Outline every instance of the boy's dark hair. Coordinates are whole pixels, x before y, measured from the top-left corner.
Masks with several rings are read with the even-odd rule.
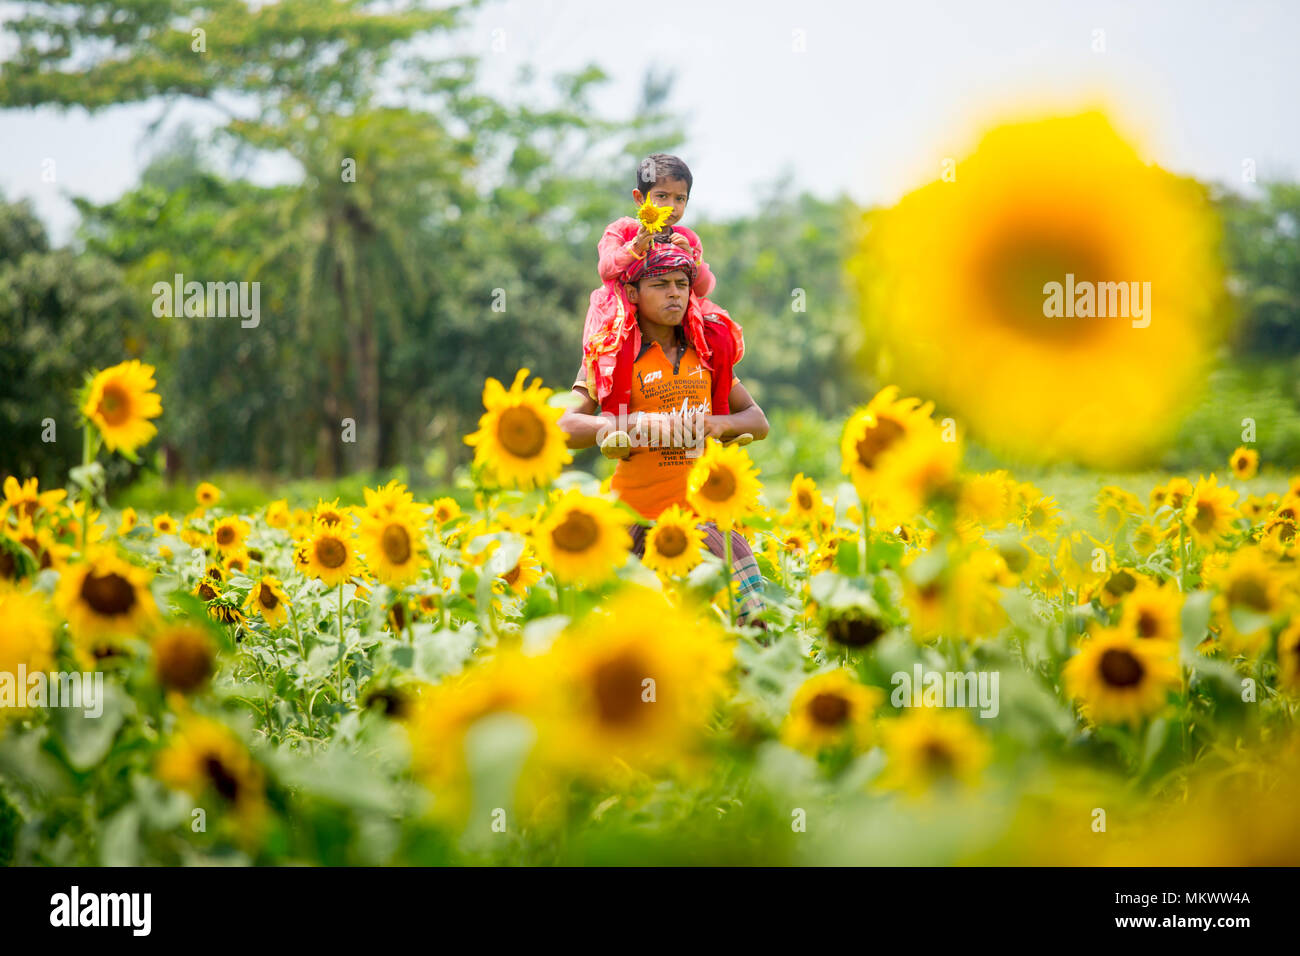
[[[658,181],[670,179],[677,179],[686,182],[688,195],[693,184],[693,176],[687,164],[679,158],[669,154],[657,153],[644,158],[638,166],[636,176],[636,188],[646,196]]]

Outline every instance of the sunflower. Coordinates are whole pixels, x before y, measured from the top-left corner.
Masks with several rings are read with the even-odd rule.
[[[169,513],[163,513],[154,517],[152,525],[156,534],[163,535],[173,535],[177,533],[178,527],[174,518]]]
[[[944,441],[939,430],[927,421],[911,430],[878,459],[870,507],[886,528],[911,519],[933,506],[952,505],[959,499],[964,482],[959,479],[961,448],[957,443]],[[978,526],[968,527],[968,534],[972,539],[980,534]]]
[[[867,606],[854,604],[827,609],[825,613],[824,630],[830,648],[838,652],[856,652],[873,646],[891,627],[875,609]]]
[[[697,459],[688,476],[687,491],[687,503],[702,520],[712,520],[725,530],[756,508],[761,485],[757,478],[758,472],[742,446],[725,446],[711,438],[707,443],[705,452]]]
[[[20,544],[35,558],[38,569],[54,568],[61,569],[73,552],[73,548],[58,541],[50,528],[43,525],[39,527],[34,526],[30,517],[21,517],[16,528],[6,530],[5,534]]]
[[[703,560],[702,551],[705,536],[698,526],[698,518],[675,503],[660,513],[654,524],[646,533],[643,563],[648,567],[666,577],[683,577]]]
[[[222,724],[208,718],[188,714],[181,721],[175,733],[157,756],[155,766],[157,778],[170,788],[186,791],[198,799],[211,792],[233,809],[241,838],[252,840],[259,835],[266,811],[263,772],[233,732]]]
[[[179,622],[169,626],[153,637],[152,643],[155,675],[163,688],[185,694],[198,690],[208,681],[215,668],[216,651],[210,635],[202,626],[187,622]]]
[[[363,488],[365,503],[363,510],[365,516],[373,518],[384,518],[395,514],[411,512],[419,514],[419,507],[414,504],[413,497],[402,482],[392,479],[387,485],[375,489]]]
[[[1220,625],[1220,640],[1233,654],[1254,654],[1268,642],[1270,624],[1283,606],[1283,583],[1281,569],[1260,547],[1246,546],[1232,553],[1223,567],[1206,570],[1204,576],[1218,591],[1211,604]]]
[[[604,499],[584,495],[578,488],[570,488],[557,498],[535,537],[539,555],[560,582],[594,585],[607,579],[628,560],[631,544],[622,512],[612,503]]]
[[[1100,111],[1003,125],[989,131],[972,154],[959,161],[960,181],[931,183],[906,196],[892,209],[876,212],[850,267],[859,279],[861,312],[876,350],[876,375],[932,396],[960,412],[972,431],[1003,450],[1041,459],[1076,457],[1095,465],[1115,465],[1141,458],[1174,432],[1186,400],[1201,384],[1204,362],[1220,330],[1214,320],[1222,283],[1216,255],[1217,225],[1203,190],[1152,165],[1118,135]],[[1076,280],[1099,288],[1110,317],[1054,317],[1049,293]],[[1132,280],[1144,280],[1160,301],[1153,308],[1148,295],[1140,321],[1136,301],[1121,315]]]
[[[73,636],[79,640],[92,642],[101,637],[136,634],[157,617],[157,609],[148,585],[152,576],[149,571],[130,564],[103,547],[91,551],[83,562],[67,566],[62,572],[56,594],[56,605],[68,623]]]
[[[1278,636],[1277,649],[1277,656],[1279,667],[1279,685],[1293,693],[1300,693],[1300,617],[1296,617]]]
[[[156,392],[155,368],[135,360],[129,360],[97,373],[89,384],[81,409],[85,418],[96,426],[107,448],[131,457],[137,449],[151,440],[158,430],[149,420],[162,414],[161,400]]]
[[[1105,486],[1097,495],[1097,515],[1102,527],[1112,534],[1121,529],[1133,515],[1141,515],[1143,509],[1139,499],[1130,492],[1116,486]]]
[[[34,477],[20,483],[14,475],[8,475],[3,482],[4,503],[0,508],[0,516],[5,516],[10,510],[21,517],[33,518],[39,511],[52,511],[66,496],[66,489],[56,489],[40,493],[38,479]]]
[[[787,516],[790,523],[807,523],[819,527],[823,506],[823,497],[814,479],[807,477],[802,473],[797,473],[791,482],[790,491],[787,501],[789,508]]]
[[[218,487],[211,483],[206,481],[200,483],[196,488],[195,496],[197,504],[202,508],[210,507],[216,504],[220,500],[222,493]]]
[[[667,220],[672,214],[673,210],[671,206],[658,206],[647,199],[638,209],[637,214],[638,220],[650,234],[657,234],[662,230]]]
[[[1229,464],[1234,476],[1240,480],[1248,480],[1254,477],[1257,473],[1259,461],[1259,455],[1256,450],[1239,447],[1230,455]]]
[[[316,524],[314,532],[305,548],[306,566],[303,573],[322,580],[329,588],[339,584],[359,573],[361,567],[353,537],[341,520],[332,524],[321,518]]]
[[[1119,628],[1141,639],[1177,642],[1181,633],[1181,611],[1183,600],[1182,594],[1174,588],[1157,585],[1148,581],[1142,581],[1134,588],[1124,601],[1119,624]]]
[[[1004,470],[990,473],[970,475],[962,482],[957,511],[958,518],[972,520],[990,528],[999,528],[1010,519],[1015,496],[1015,484]]]
[[[1231,488],[1217,486],[1217,476],[1212,474],[1207,481],[1203,476],[1198,481],[1185,507],[1183,518],[1189,531],[1196,542],[1211,549],[1231,528],[1232,521],[1240,515],[1233,505],[1238,493]]]
[[[1136,554],[1142,557],[1148,557],[1159,544],[1162,536],[1160,530],[1150,523],[1143,522],[1134,530],[1129,539],[1129,543]]]
[[[530,371],[522,367],[508,391],[496,378],[487,378],[483,393],[484,414],[479,421],[479,430],[463,439],[475,449],[475,465],[487,468],[499,484],[526,489],[549,484],[572,459],[564,433],[557,423],[564,409],[547,406],[553,390],[543,388],[539,378],[524,390],[523,384]]]
[[[10,675],[16,680],[19,668],[23,666],[28,674],[49,671],[55,664],[54,620],[45,599],[39,592],[22,590],[10,584],[0,582],[0,675]],[[16,702],[0,700],[0,724],[6,715],[14,713]]]
[[[873,742],[872,718],[885,696],[879,689],[863,685],[847,670],[842,668],[814,676],[803,682],[794,694],[781,734],[783,742],[794,748],[813,755],[827,749],[845,747],[855,751],[867,750]]]
[[[867,405],[854,413],[847,422],[841,440],[842,471],[849,476],[862,500],[869,502],[874,495],[878,464],[881,457],[908,434],[930,420],[933,403],[923,405],[918,398],[898,399],[899,387],[891,385],[878,392]]]
[[[278,499],[267,504],[264,514],[264,519],[267,526],[278,529],[284,529],[288,527],[290,520],[290,512],[286,499]]]
[[[426,548],[423,535],[417,525],[417,514],[408,509],[389,512],[382,516],[372,516],[363,520],[360,535],[360,546],[367,559],[368,566],[381,582],[399,586],[415,580],[424,566],[428,563],[424,556]]]
[[[323,523],[328,526],[343,529],[351,528],[350,509],[346,507],[340,507],[337,497],[330,502],[326,502],[322,499],[318,499],[318,503],[313,513],[312,518],[313,523]]]
[[[977,784],[990,756],[990,747],[985,736],[976,729],[963,713],[938,708],[922,707],[911,709],[897,718],[882,723],[880,732],[887,759],[886,767],[880,778],[881,788],[898,789],[918,795],[937,787],[970,786]]]
[[[1021,527],[1027,532],[1048,538],[1052,537],[1063,522],[1058,504],[1053,496],[1040,496],[1035,497],[1026,504],[1020,518]]]
[[[438,817],[463,824],[471,803],[471,776],[466,759],[466,735],[478,721],[496,714],[514,714],[537,723],[546,723],[551,707],[550,693],[555,685],[549,656],[529,658],[512,652],[474,666],[427,689],[409,702],[410,715],[406,725],[411,747],[411,766],[415,777],[436,795],[432,810]],[[530,753],[515,796],[520,799],[520,787],[526,791],[530,781],[537,778],[538,753],[535,747]]]
[[[732,643],[714,622],[669,604],[660,593],[633,586],[620,592],[559,639],[553,651],[561,716],[555,732],[546,742],[558,761],[581,770],[608,771],[617,759],[640,769],[669,763],[687,751],[692,740],[705,731],[715,703],[726,693],[733,656]]]
[[[271,627],[279,627],[285,625],[287,618],[286,608],[291,604],[282,589],[281,582],[274,576],[264,575],[250,590],[244,603],[244,607],[261,615]]]
[[[250,529],[249,525],[235,516],[227,516],[217,521],[212,530],[212,538],[213,542],[223,556],[236,553],[242,549]]]
[[[1079,702],[1081,715],[1095,723],[1127,723],[1135,726],[1144,718],[1156,714],[1165,706],[1169,692],[1179,687],[1178,661],[1165,642],[1143,640],[1128,632],[1112,629],[1102,629],[1081,643],[1079,651],[1065,664],[1062,673],[1069,696]]]
[[[521,551],[518,559],[512,568],[500,576],[508,587],[518,596],[527,593],[528,589],[542,578],[544,571],[541,564],[532,548],[526,545]]]
[[[432,518],[435,524],[441,526],[461,516],[462,511],[459,505],[452,497],[442,497],[432,501]]]

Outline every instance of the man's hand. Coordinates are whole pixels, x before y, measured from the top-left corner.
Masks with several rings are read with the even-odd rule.
[[[690,419],[687,424],[688,446],[703,450],[709,437],[721,442],[726,429],[725,416],[718,416],[699,414]]]

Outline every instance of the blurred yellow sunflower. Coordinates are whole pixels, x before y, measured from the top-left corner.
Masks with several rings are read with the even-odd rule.
[[[15,476],[9,475],[3,481],[4,502],[0,509],[0,516],[7,515],[10,511],[22,517],[34,517],[40,510],[51,511],[66,497],[66,489],[57,489],[40,492],[38,479],[34,477],[20,483]]]
[[[553,651],[563,716],[547,742],[557,761],[600,774],[613,769],[617,760],[641,770],[685,757],[694,739],[706,730],[714,705],[726,692],[733,658],[732,642],[715,622],[668,603],[659,592],[632,586],[617,594],[558,640]]]
[[[972,725],[972,721],[961,712],[929,707],[910,708],[896,719],[881,722],[880,733],[888,762],[878,784],[885,789],[899,789],[918,796],[938,787],[973,786],[979,782],[983,770],[989,761],[991,749],[985,736]]]
[[[432,519],[436,525],[442,525],[461,516],[462,511],[459,505],[452,497],[441,497],[432,502],[433,513]]]
[[[626,527],[627,520],[616,506],[607,500],[586,495],[576,488],[569,488],[554,502],[548,515],[538,529],[535,541],[539,556],[561,583],[598,584],[611,577],[629,558],[631,542]]]
[[[822,495],[814,479],[807,477],[801,472],[792,479],[789,493],[787,518],[792,523],[808,523],[815,526],[819,525],[823,507]]]
[[[1136,586],[1124,601],[1119,624],[1120,630],[1125,630],[1141,639],[1163,641],[1177,643],[1181,634],[1181,610],[1184,596],[1176,588],[1143,581]]]
[[[870,502],[874,496],[878,465],[881,457],[906,436],[930,421],[933,403],[923,404],[919,398],[898,399],[898,386],[890,385],[878,392],[867,405],[853,414],[846,424],[841,440],[842,471],[849,476],[863,501]]]
[[[464,438],[465,443],[475,447],[475,464],[487,467],[497,482],[503,485],[528,489],[549,484],[572,459],[563,430],[557,425],[564,409],[550,407],[547,403],[553,391],[543,387],[539,378],[525,389],[523,383],[529,374],[529,369],[521,368],[508,391],[496,378],[487,378],[483,393],[485,412],[479,421],[479,430]]]
[[[660,513],[654,524],[646,533],[643,563],[648,567],[667,577],[680,577],[686,575],[703,560],[702,552],[704,536],[698,525],[699,518],[677,505],[672,505]]]
[[[1256,450],[1243,447],[1239,447],[1230,455],[1229,464],[1234,476],[1240,480],[1248,480],[1254,477],[1257,473],[1259,461],[1259,455]]]
[[[156,618],[158,611],[148,584],[153,576],[149,571],[126,562],[107,549],[100,548],[91,550],[84,561],[69,565],[63,569],[55,596],[56,606],[67,621],[74,637],[81,641],[92,641],[100,637],[136,634]]]
[[[1238,493],[1231,488],[1218,486],[1216,476],[1212,474],[1209,478],[1200,478],[1186,504],[1183,518],[1193,539],[1203,547],[1212,548],[1231,530],[1232,523],[1240,514],[1233,505]]]
[[[1204,361],[1217,334],[1215,305],[1223,286],[1216,258],[1217,224],[1203,189],[1151,165],[1117,134],[1102,112],[1003,124],[987,133],[972,154],[959,161],[956,181],[931,183],[906,196],[894,208],[871,214],[862,246],[850,264],[861,289],[861,312],[876,350],[876,375],[931,396],[961,412],[972,431],[1002,450],[1037,459],[1075,458],[1107,467],[1142,459],[1173,433],[1185,404],[1202,383]]]
[[[188,714],[180,723],[175,733],[157,756],[155,766],[158,779],[170,788],[186,791],[196,798],[212,793],[233,808],[242,838],[255,839],[264,821],[266,810],[263,772],[234,733],[222,724],[210,719]]]
[[[23,590],[11,584],[0,583],[0,674],[9,675],[16,681],[20,665],[29,674],[52,670],[55,659],[54,620],[44,596],[38,592]],[[0,724],[7,717],[18,714],[16,699],[5,701],[0,694]]]
[[[1220,626],[1220,642],[1233,654],[1252,654],[1260,650],[1268,643],[1270,624],[1283,607],[1284,577],[1294,577],[1294,570],[1285,571],[1259,547],[1246,546],[1232,553],[1222,567],[1208,568],[1204,573],[1208,583],[1218,590],[1211,607]]]
[[[151,642],[154,660],[154,672],[162,688],[185,694],[191,693],[204,686],[215,669],[216,647],[204,626],[185,621],[171,624],[155,635]]]
[[[161,399],[155,391],[155,367],[130,360],[97,373],[91,381],[81,408],[87,420],[97,427],[107,448],[129,456],[153,438],[158,430],[149,420],[162,414]]]
[[[856,751],[868,750],[874,739],[872,720],[885,695],[879,689],[863,685],[847,670],[842,668],[814,676],[803,682],[794,694],[781,734],[783,742],[794,748],[813,755],[823,750],[844,746]]]
[[[1162,710],[1166,705],[1168,694],[1180,685],[1177,658],[1166,642],[1142,640],[1130,633],[1114,629],[1102,629],[1082,641],[1078,652],[1065,664],[1062,673],[1068,695],[1078,702],[1084,718],[1096,723],[1126,723],[1134,725]]]
[[[205,481],[200,483],[197,487],[195,495],[197,504],[203,508],[210,507],[216,504],[221,498],[221,490],[213,484]]]
[[[687,503],[701,519],[714,521],[721,529],[727,529],[756,508],[761,485],[757,478],[758,472],[743,447],[737,445],[725,446],[711,438],[707,443],[705,452],[697,459],[688,476],[687,491]]]

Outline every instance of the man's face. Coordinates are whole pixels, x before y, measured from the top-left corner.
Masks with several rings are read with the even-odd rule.
[[[679,270],[662,275],[641,279],[637,284],[628,286],[629,300],[637,305],[638,315],[648,321],[667,326],[681,325],[686,313],[690,290],[690,282],[685,272]]]
[[[642,195],[641,191],[634,189],[633,197],[638,205],[643,204],[647,199],[657,206],[671,206],[673,211],[667,220],[667,225],[674,225],[683,217],[689,198],[689,189],[685,181],[680,179],[661,179],[650,188],[648,195]]]

